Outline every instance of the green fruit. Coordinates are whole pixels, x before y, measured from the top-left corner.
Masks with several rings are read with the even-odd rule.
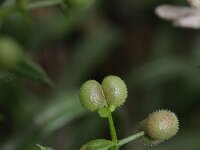
[[[101,108],[107,105],[106,102],[105,97],[104,99],[103,91],[101,86],[97,81],[93,80],[88,80],[90,81],[87,81],[81,86],[80,91],[80,100],[84,108],[85,108],[90,111],[96,111]]]
[[[154,140],[149,137],[146,133],[147,132],[145,132],[145,136],[144,136],[140,138],[140,142],[141,142],[145,145],[149,146],[153,146],[158,144],[162,142],[164,140]],[[137,130],[139,131],[147,131],[146,126],[147,128],[147,119],[146,119],[141,122],[140,123]]]
[[[174,113],[167,110],[158,110],[160,111],[153,112],[153,113],[149,115],[149,117],[142,121],[139,125],[139,131],[143,131],[145,132],[145,136],[141,139],[144,144],[149,145],[155,145],[161,143],[161,142],[170,138],[174,136],[178,132],[179,126],[179,122],[177,117]]]
[[[105,97],[108,105],[114,105],[116,107],[120,106],[126,101],[127,95],[128,94],[126,85],[123,80],[120,80],[122,79],[116,76],[108,76],[104,78],[102,82],[102,86]]]
[[[170,138],[174,136],[177,132],[179,128],[179,123],[178,119],[174,113],[167,110],[161,110],[154,112],[148,117],[147,122],[147,133],[152,139],[159,140],[165,140]]]
[[[20,46],[14,41],[12,39],[8,38],[0,38],[0,69],[10,70],[15,69],[22,60],[23,58],[23,53]]]
[[[69,5],[73,7],[77,7],[81,8],[90,6],[94,1],[95,0],[68,0],[68,3],[71,4]]]

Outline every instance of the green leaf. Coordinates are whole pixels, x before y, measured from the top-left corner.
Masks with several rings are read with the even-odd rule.
[[[15,75],[12,73],[4,70],[0,70],[0,84],[5,83],[7,83],[14,80],[15,79],[16,79]]]
[[[97,140],[93,140],[89,142],[82,146],[80,150],[107,150],[114,146],[115,145],[112,141],[103,139],[95,139]]]
[[[44,70],[37,64],[31,60],[26,58],[25,57],[24,62],[23,60],[15,70],[14,72],[18,74],[22,75],[31,79],[39,81],[46,83],[51,86],[53,86],[53,82],[52,81],[48,76]]]
[[[78,117],[82,115],[87,112],[82,108],[82,107],[78,99],[78,91],[72,92],[74,91],[69,91],[71,92],[61,92],[57,94],[50,100],[48,104],[47,104],[38,111],[36,117],[35,115],[34,119],[36,123],[39,127],[40,128],[39,132],[40,136],[45,137],[46,137],[53,132],[67,124],[69,122]]]
[[[42,150],[53,150],[53,149],[48,147],[44,147],[38,144],[36,145]]]

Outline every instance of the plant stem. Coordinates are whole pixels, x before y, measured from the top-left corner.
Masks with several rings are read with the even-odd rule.
[[[15,6],[16,8],[27,21],[32,22],[31,17],[29,16],[26,8],[27,2],[26,0],[16,0],[16,5]]]
[[[51,6],[62,3],[64,1],[62,0],[47,0],[45,1],[33,2],[29,4],[28,3],[27,9],[33,9],[38,8]]]
[[[110,132],[112,140],[116,145],[118,144],[118,141],[116,132],[113,120],[111,112],[110,112],[108,117],[109,125]],[[118,146],[116,146],[115,146],[113,150],[118,150]]]
[[[23,0],[16,0],[16,5],[4,7],[5,8],[1,8],[0,13],[0,20],[5,17],[6,17],[11,14],[17,11],[18,10],[23,14],[25,14],[25,10],[29,10],[39,8],[45,7],[52,6],[59,4],[60,4],[64,1],[62,0],[49,0],[34,2],[25,5],[25,1]]]
[[[25,5],[24,0],[15,0],[17,8],[20,9],[24,9],[24,3]]]
[[[118,145],[119,147],[134,140],[145,135],[144,131],[140,131],[142,132],[139,132],[133,135],[128,137],[121,140],[119,140]]]
[[[117,136],[114,124],[113,120],[112,115],[110,112],[108,118],[109,123],[109,127],[111,136],[113,142],[117,143],[118,142],[117,137]]]

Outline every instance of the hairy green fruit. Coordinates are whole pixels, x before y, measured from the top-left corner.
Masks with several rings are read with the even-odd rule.
[[[105,97],[108,105],[114,105],[116,107],[121,106],[125,101],[127,97],[127,93],[128,94],[126,85],[122,79],[116,76],[108,76],[104,78],[102,82],[102,86]]]
[[[149,146],[153,146],[158,144],[162,142],[164,140],[155,140],[150,138],[146,132],[147,130],[146,126],[147,128],[147,119],[146,119],[141,122],[140,123],[137,130],[140,131],[145,131],[145,136],[141,137],[140,141],[145,145]]]
[[[85,108],[90,111],[96,111],[101,108],[107,105],[106,102],[105,97],[104,99],[103,91],[101,86],[97,81],[93,80],[88,80],[90,81],[87,81],[81,86],[80,91],[80,100],[84,108]]]
[[[161,110],[154,112],[148,117],[147,122],[147,133],[152,139],[159,140],[165,140],[170,138],[174,136],[177,132],[179,128],[179,124],[178,119],[174,113],[167,110]]]
[[[23,58],[23,53],[20,46],[14,41],[12,39],[8,38],[0,38],[0,69],[10,70],[15,69],[22,60]]]
[[[153,113],[149,115],[149,117],[142,121],[140,124],[138,129],[145,132],[145,136],[142,138],[142,142],[147,145],[155,145],[174,136],[178,132],[179,126],[179,122],[177,117],[174,113],[167,110],[158,110],[160,111],[153,112]]]

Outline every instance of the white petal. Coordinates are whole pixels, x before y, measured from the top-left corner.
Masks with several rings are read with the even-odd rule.
[[[187,0],[190,5],[191,6],[196,8],[200,8],[200,0]]]
[[[200,14],[195,14],[197,15],[193,15],[181,18],[173,22],[175,26],[183,27],[185,28],[189,28],[200,29]]]
[[[187,7],[181,6],[175,6],[169,5],[163,4],[165,5],[161,5],[157,7],[156,6],[155,13],[161,18],[167,20],[175,20],[188,15],[195,13],[197,10],[194,8]]]

